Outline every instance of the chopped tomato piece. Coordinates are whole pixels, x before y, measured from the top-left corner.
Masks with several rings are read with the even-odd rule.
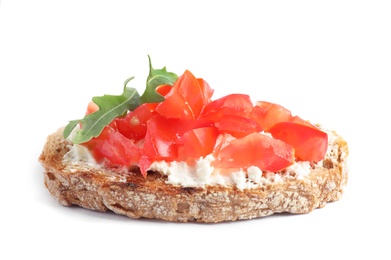
[[[184,74],[177,79],[169,93],[165,96],[165,100],[158,105],[156,110],[159,114],[168,118],[194,119],[198,118],[198,117],[206,103],[204,94],[203,90],[206,88],[203,83],[202,87],[199,80],[189,71],[187,69]]]
[[[160,160],[164,159],[168,161],[176,160],[177,156],[177,145],[176,141],[177,137],[175,129],[170,122],[171,120],[160,115],[156,115],[148,120],[147,125],[147,130],[143,150],[143,154],[152,160]]]
[[[303,119],[298,116],[296,116],[292,117],[289,121],[289,122],[296,123],[304,125],[306,125],[313,128],[318,129],[318,128],[309,122]]]
[[[214,122],[218,122],[223,115],[228,114],[233,115],[237,115],[247,117],[253,108],[252,102],[249,96],[244,94],[231,94],[215,100],[206,105],[200,117],[206,119],[210,120]]]
[[[147,122],[152,116],[156,114],[155,110],[156,110],[157,103],[144,103],[136,108],[135,110],[131,111],[123,118],[119,118],[115,119],[119,132],[128,138],[137,141],[142,139],[145,137],[147,130]]]
[[[202,96],[204,104],[207,104],[211,102],[211,98],[214,92],[214,91],[205,80],[198,78],[197,80],[201,88],[202,94]]]
[[[167,121],[168,123],[176,134],[178,140],[185,132],[195,129],[205,127],[209,127],[214,125],[210,122],[205,120],[199,120],[201,119],[196,120],[192,120],[190,119],[186,120],[170,118]]]
[[[156,88],[156,92],[163,96],[166,96],[171,90],[173,86],[168,84],[164,84],[162,85],[161,85]]]
[[[236,138],[229,134],[225,133],[224,134],[220,134],[217,139],[216,142],[213,154],[215,155],[223,148],[229,144],[232,140],[236,139]]]
[[[225,114],[226,115],[222,115],[219,121],[215,123],[215,125],[218,129],[220,133],[227,133],[233,135],[231,136],[239,137],[243,137],[251,133],[261,131],[261,129],[257,123],[257,122],[249,118],[244,117],[239,115]]]
[[[145,177],[147,176],[147,173],[152,163],[152,159],[145,155],[142,155],[139,161],[139,166],[141,174]]]
[[[147,131],[145,138],[143,150],[143,154],[152,161],[157,160],[163,160],[170,161],[179,160],[179,157],[183,159],[184,157],[178,150],[180,145],[181,152],[184,152],[190,156],[192,152],[193,155],[201,151],[200,149],[190,152],[191,147],[192,145],[197,146],[197,144],[189,143],[200,139],[206,140],[203,144],[205,150],[209,150],[210,142],[212,142],[214,135],[212,130],[208,130],[210,126],[208,122],[201,120],[184,120],[173,118],[167,118],[157,114],[148,120],[147,125]],[[198,129],[206,128],[203,130],[198,130]],[[189,132],[193,131],[193,135]],[[186,143],[186,147],[184,147],[184,143]],[[203,154],[197,157],[205,155]]]
[[[271,127],[275,124],[281,122],[292,122],[301,124],[309,126],[316,128],[316,127],[307,121],[304,120],[298,116],[292,116],[291,112],[287,109],[282,106],[277,104],[264,101],[258,101],[254,107],[250,114],[250,118],[251,118],[257,122],[263,130],[268,132]]]
[[[294,163],[295,157],[299,160],[317,162],[323,158],[328,146],[328,136],[313,125],[297,116],[293,116],[289,110],[277,104],[263,101],[257,102],[254,106],[249,96],[244,94],[229,94],[211,102],[213,91],[205,80],[195,77],[191,72],[186,70],[183,75],[179,77],[173,85],[161,85],[156,88],[156,92],[165,97],[164,101],[156,103],[146,103],[139,106],[122,117],[118,117],[105,127],[101,135],[83,144],[91,150],[96,160],[114,165],[130,166],[134,164],[138,165],[143,176],[146,177],[148,169],[154,161],[164,160],[168,162],[177,161],[185,161],[192,164],[196,159],[212,154],[216,157],[211,166],[219,168],[224,172],[234,169],[245,169],[254,165],[265,171],[277,172]],[[87,108],[86,115],[91,114],[100,108],[91,101]],[[270,133],[274,138],[260,133],[262,130]]]
[[[161,115],[166,117],[175,118],[194,119],[194,114],[193,112],[182,95],[177,91],[172,90],[166,95],[166,99],[158,105],[157,110],[157,112]]]
[[[105,158],[109,161],[105,163],[117,165],[126,166],[137,164],[139,160],[141,155],[139,147],[136,146],[133,141],[125,137],[115,129],[111,126],[107,126],[98,137],[94,138],[87,142],[83,144],[93,151],[94,158],[98,161],[102,162]]]
[[[270,130],[270,132],[274,138],[281,140],[286,143],[294,147],[295,151],[295,155],[298,160],[307,161],[312,161],[317,162],[324,158],[328,145],[328,137],[327,133],[313,127],[297,123],[289,122],[281,122],[274,125]]]
[[[215,145],[218,134],[218,130],[214,127],[202,127],[200,128],[193,129],[184,133],[181,137],[179,141],[178,154],[179,159],[185,161],[189,159],[195,158],[197,159],[201,157],[205,157],[207,155],[212,153]]]
[[[279,122],[289,121],[292,117],[291,112],[287,109],[277,104],[263,101],[258,101],[254,107],[250,114],[250,118],[256,121],[259,125],[264,131],[268,131],[273,125]]]
[[[242,138],[234,139],[220,149],[215,151],[215,155],[216,159],[212,165],[219,168],[246,168],[252,166],[256,166],[265,171],[277,172],[291,165],[294,161],[294,149],[289,145],[281,141],[259,133],[252,133]]]

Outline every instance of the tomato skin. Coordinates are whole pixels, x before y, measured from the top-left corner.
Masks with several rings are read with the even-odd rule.
[[[146,134],[147,130],[147,121],[153,116],[157,114],[155,110],[156,110],[157,103],[144,103],[136,108],[135,110],[131,111],[123,118],[119,118],[115,119],[116,124],[120,133],[126,137],[132,140],[138,141],[144,138]]]
[[[292,117],[291,112],[287,109],[277,104],[264,101],[258,101],[254,107],[250,114],[250,118],[256,121],[259,125],[264,131],[268,131],[273,125],[279,122],[289,121]]]
[[[96,137],[85,143],[83,145],[89,148],[93,153],[94,158],[99,162],[103,162],[105,158],[107,159],[106,163],[116,165],[126,166],[130,166],[138,163],[140,158],[141,154],[139,147],[135,145],[133,141],[125,137],[120,133],[116,129],[109,125],[104,128],[100,136]]]
[[[289,166],[296,160],[317,162],[323,158],[328,146],[328,139],[327,134],[321,131],[315,126],[297,116],[292,116],[291,112],[278,104],[262,101],[256,102],[254,106],[249,96],[244,94],[229,94],[211,102],[213,91],[205,80],[195,77],[191,72],[186,70],[173,85],[161,85],[156,88],[157,93],[165,97],[164,101],[157,103],[144,103],[123,117],[116,118],[102,131],[101,135],[83,144],[91,150],[96,160],[111,165],[121,165],[125,166],[138,165],[143,176],[146,177],[148,169],[154,161],[164,160],[168,162],[177,161],[184,161],[188,163],[194,163],[198,158],[213,154],[216,159],[211,165],[227,172],[237,169],[245,169],[253,165],[259,167],[263,171],[277,172]],[[87,108],[86,115],[93,113],[100,108],[91,101]],[[260,131],[270,132],[274,138],[260,133]]]
[[[200,117],[214,122],[218,122],[222,116],[226,114],[242,116],[247,117],[253,108],[252,102],[249,96],[244,94],[231,94],[222,97],[213,101],[206,105]]]
[[[192,119],[196,119],[199,115],[203,109],[205,104],[210,101],[204,99],[210,94],[208,90],[203,81],[197,79],[190,71],[186,70],[183,75],[179,77],[168,94],[165,96],[165,100],[158,105],[156,110],[159,114],[168,118]]]
[[[200,78],[197,78],[197,80],[201,88],[203,101],[204,105],[209,103],[211,102],[211,98],[214,92],[214,91],[209,85],[206,81]]]
[[[166,95],[166,99],[161,103],[158,106],[156,111],[161,115],[167,117],[173,118],[194,119],[194,114],[190,107],[186,104],[186,101],[182,95],[177,91],[175,91],[171,90],[169,94]]]
[[[258,132],[262,130],[259,126],[257,122],[249,117],[249,115],[253,108],[252,102],[249,96],[244,94],[230,94],[218,99],[213,101],[206,105],[200,117],[202,119],[214,123],[218,129],[220,133],[227,133],[232,135],[236,137],[243,137],[253,132]]]
[[[168,162],[188,159],[182,153],[184,148],[188,156],[196,156],[189,152],[191,144],[187,143],[185,148],[181,139],[181,138],[187,131],[211,125],[204,121],[194,120],[184,120],[173,118],[167,118],[157,114],[148,120],[147,125],[147,132],[145,136],[141,157],[139,163],[140,170],[143,176],[145,177],[149,168],[154,161],[164,160]],[[207,146],[203,149],[208,149]]]
[[[259,132],[262,130],[257,123],[253,120],[249,118],[238,115],[227,114],[223,115],[222,115],[219,121],[215,123],[215,125],[221,134],[222,133],[226,133],[230,134],[235,137],[243,137],[251,133],[255,132]]]
[[[140,158],[139,162],[139,166],[141,174],[146,178],[147,174],[148,171],[153,161],[152,160],[152,159],[145,155],[142,155]]]
[[[289,122],[305,125],[311,127],[315,129],[319,129],[318,128],[309,122],[303,119],[298,116],[296,116],[292,117],[289,121]]]
[[[179,146],[178,147],[178,160],[184,161],[188,161],[192,159],[199,159],[200,157],[204,157],[212,153],[216,142],[217,137],[219,133],[216,127],[202,127],[200,128],[196,128],[188,131],[184,133],[181,137],[178,142]]]
[[[177,146],[176,142],[177,138],[176,132],[174,127],[170,124],[171,120],[160,115],[156,115],[148,120],[147,125],[147,130],[142,154],[153,160],[162,160],[173,161],[177,156]]]
[[[291,112],[287,109],[281,105],[269,102],[263,101],[258,101],[254,107],[250,114],[250,118],[256,121],[259,125],[264,131],[269,132],[270,128],[274,125],[280,122],[291,122],[306,125],[317,129],[316,127],[307,121],[304,120],[298,116],[292,116]]]
[[[281,141],[259,133],[253,133],[244,137],[231,140],[228,144],[220,146],[214,153],[216,160],[211,164],[214,166],[220,168],[247,168],[251,166],[256,166],[265,171],[277,172],[291,165],[294,161],[294,149],[289,145]]]
[[[317,162],[324,158],[328,145],[328,134],[314,127],[299,123],[287,122],[281,122],[276,124],[269,130],[273,137],[282,141],[294,147],[295,151],[295,155],[298,160],[305,161],[312,161]]]
[[[156,92],[163,96],[165,96],[170,92],[173,87],[172,85],[166,84],[162,84],[164,85],[160,85],[156,88]]]

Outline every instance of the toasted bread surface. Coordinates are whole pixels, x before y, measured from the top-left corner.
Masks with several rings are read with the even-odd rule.
[[[74,162],[70,164],[63,160],[65,154],[69,151],[71,144],[62,137],[62,128],[48,137],[41,154],[39,160],[44,168],[44,184],[54,198],[61,204],[65,206],[76,205],[89,209],[104,212],[110,210],[116,213],[133,218],[151,218],[171,221],[186,222],[190,221],[203,222],[217,222],[256,218],[284,212],[295,213],[309,213],[315,209],[324,207],[326,203],[336,201],[340,199],[348,179],[347,166],[348,147],[346,142],[334,132],[330,132],[333,136],[333,150],[323,161],[321,167],[314,167],[309,174],[302,178],[286,178],[282,181],[268,183],[259,187],[241,190],[234,186],[223,186],[219,185],[196,188],[176,186],[166,183],[167,177],[157,172],[150,172],[145,179],[136,167],[125,171],[92,166],[85,162]]]

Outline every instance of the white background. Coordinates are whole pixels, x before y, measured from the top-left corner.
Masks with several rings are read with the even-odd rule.
[[[390,259],[390,178],[391,145],[389,132],[391,71],[391,5],[389,1],[171,1],[86,1],[2,0],[0,6],[0,98],[1,128],[0,215],[1,259],[120,259],[164,258],[217,259],[353,259],[361,256],[365,259]],[[350,174],[349,183],[341,200],[306,215],[278,215],[254,220],[215,224],[173,223],[149,220],[134,220],[109,213],[98,213],[76,207],[63,207],[53,199],[43,185],[43,169],[37,161],[46,137],[69,120],[81,117],[92,96],[121,93],[124,80],[130,76],[137,76],[131,85],[142,92],[148,71],[148,53],[156,69],[166,66],[168,70],[180,74],[186,69],[203,78],[215,89],[215,97],[234,92],[250,94],[254,100],[265,100],[280,103],[302,117],[336,130],[349,142],[350,152],[349,162]]]

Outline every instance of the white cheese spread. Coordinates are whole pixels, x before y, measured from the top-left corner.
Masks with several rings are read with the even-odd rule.
[[[155,162],[151,165],[150,170],[157,171],[167,176],[167,184],[178,185],[185,187],[204,187],[208,185],[218,185],[229,186],[233,185],[242,190],[245,189],[255,188],[271,182],[275,182],[282,181],[284,177],[293,176],[299,179],[310,173],[311,167],[310,162],[296,162],[292,165],[284,170],[284,172],[263,174],[262,170],[255,166],[251,166],[246,170],[241,169],[228,172],[213,168],[210,163],[214,160],[213,155],[209,155],[204,158],[199,159],[193,167],[184,162],[171,162],[161,161]]]
[[[215,158],[211,154],[198,160],[193,167],[185,162],[176,162],[156,161],[150,166],[150,170],[157,171],[167,176],[167,184],[177,185],[185,187],[204,187],[209,185],[235,186],[240,190],[260,187],[269,183],[276,182],[281,182],[286,178],[293,178],[302,179],[311,172],[311,163],[306,161],[296,162],[282,171],[277,173],[269,172],[264,172],[256,166],[252,166],[246,169],[240,169],[227,172],[211,166]],[[89,150],[85,147],[80,145],[75,144],[70,147],[70,151],[64,156],[64,160],[68,163],[77,164],[84,163],[89,166],[100,167],[94,159]],[[334,140],[330,140],[332,135],[329,134],[329,146],[326,157],[337,150],[331,145]],[[323,164],[321,160],[315,167],[319,167]],[[68,137],[71,141],[72,136]]]
[[[214,158],[211,154],[196,161],[194,167],[184,162],[176,162],[156,161],[150,166],[150,170],[157,171],[167,176],[167,184],[177,185],[185,187],[204,187],[208,185],[236,186],[239,190],[255,188],[265,185],[272,182],[281,182],[285,178],[296,178],[300,179],[310,173],[311,167],[310,162],[296,162],[287,168],[282,172],[275,173],[269,172],[263,173],[257,166],[251,166],[246,170],[240,169],[227,172],[217,168],[212,167],[211,164]],[[76,165],[86,164],[90,167],[100,167],[93,157],[89,150],[85,147],[80,145],[75,144],[70,147],[69,152],[64,156],[63,160],[68,164]]]
[[[97,163],[90,151],[85,147],[81,145],[75,144],[72,145],[70,145],[70,149],[65,155],[63,159],[63,161],[67,164],[73,165],[82,163],[86,164],[90,167],[95,167],[99,165]],[[73,139],[75,135],[76,131],[80,129],[81,128],[78,124],[73,131],[71,133],[67,139],[68,141],[72,142]]]
[[[97,165],[97,164],[94,158],[88,149],[81,145],[75,144],[71,146],[69,152],[65,154],[64,158],[63,159],[68,162],[82,162],[93,165]]]

